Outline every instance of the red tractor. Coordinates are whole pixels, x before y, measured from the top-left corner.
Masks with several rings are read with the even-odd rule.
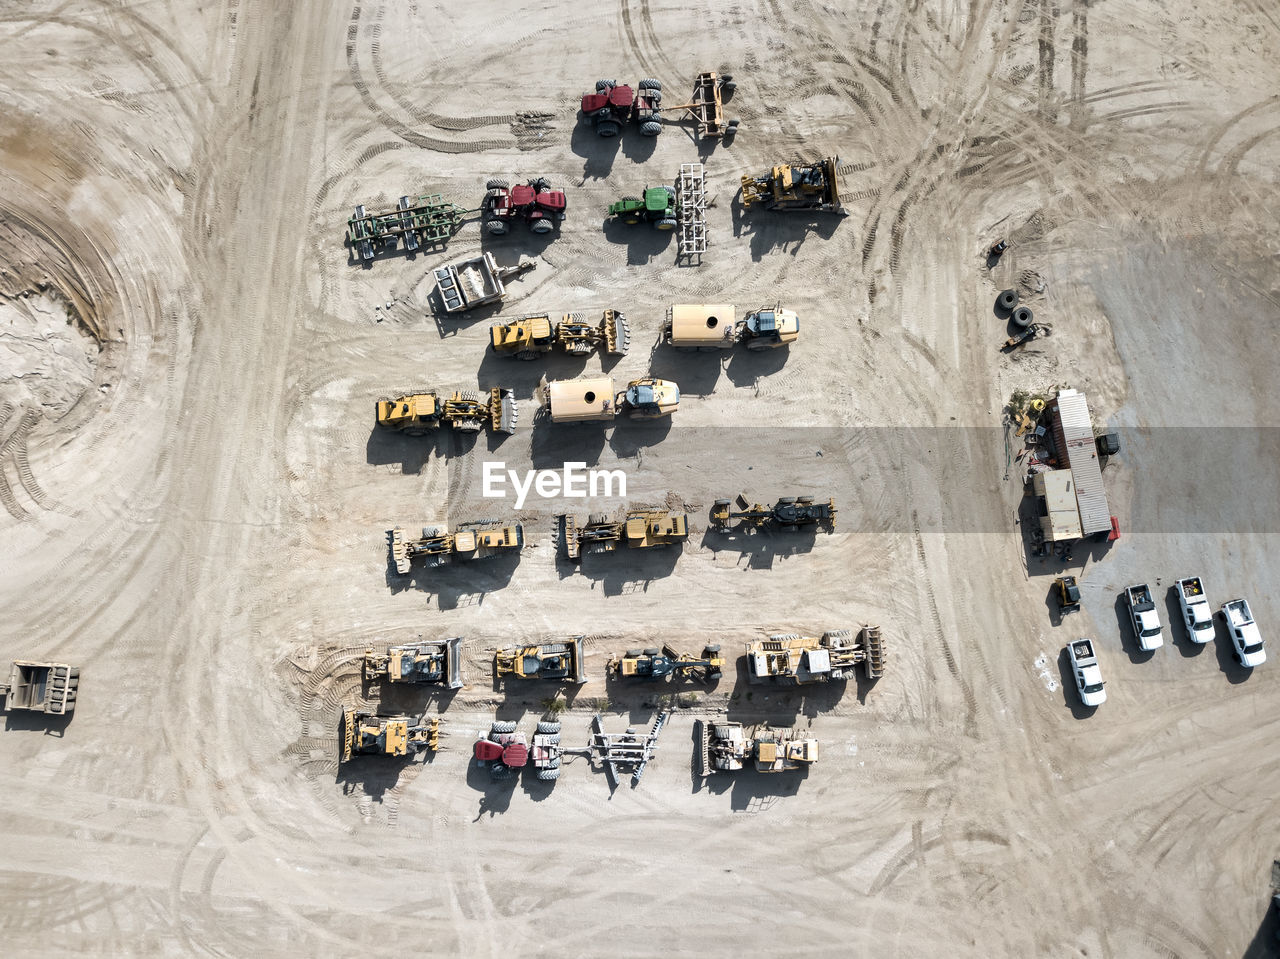
[[[488,735],[475,743],[474,754],[479,766],[487,766],[493,779],[505,780],[519,775],[519,771],[532,761],[538,780],[548,782],[559,779],[562,755],[586,753],[586,750],[568,750],[560,746],[560,722],[539,721],[531,747],[524,733],[518,731],[516,722],[493,721]]]
[[[597,134],[602,137],[614,137],[619,135],[624,124],[633,120],[640,124],[640,132],[646,136],[655,136],[661,133],[662,127],[659,117],[661,106],[661,84],[656,79],[642,79],[634,91],[629,85],[603,79],[597,81],[595,94],[585,94],[581,101],[581,111],[585,117],[590,118]]]
[[[506,180],[492,178],[486,185],[486,192],[481,208],[484,227],[489,234],[498,235],[508,233],[512,221],[521,220],[526,222],[532,232],[540,234],[551,233],[564,220],[567,202],[565,192],[553,189],[547,178],[539,177],[511,188]]]

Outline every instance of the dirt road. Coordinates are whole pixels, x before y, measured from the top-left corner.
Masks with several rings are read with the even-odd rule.
[[[1127,583],[1202,574],[1214,604],[1245,594],[1271,637],[1280,499],[1276,494],[1277,187],[1273,163],[1280,22],[1263,4],[993,2],[954,6],[669,3],[629,0],[587,14],[562,2],[515,14],[503,4],[122,4],[94,1],[0,12],[0,337],[0,595],[7,625],[1,656],[58,658],[84,670],[74,720],[53,726],[8,712],[0,739],[0,939],[14,955],[354,955],[401,943],[442,956],[739,954],[912,955],[1269,956],[1268,886],[1280,769],[1274,760],[1276,669],[1239,670],[1224,642],[1193,648],[1176,629],[1154,656],[1135,650],[1115,598]],[[1079,386],[1124,445],[1104,476],[1126,535],[1111,548],[1076,552],[1085,610],[1058,624],[1046,596],[1058,567],[1029,555],[1017,524],[1022,478],[1000,412],[1011,390]],[[611,792],[601,771],[575,759],[558,783],[498,787],[468,757],[495,714],[532,728],[555,688],[493,684],[488,663],[499,645],[585,634],[590,682],[567,696],[565,742],[583,741],[593,712],[617,730],[675,709],[641,785]],[[556,425],[533,418],[536,380],[600,371],[600,358],[512,362],[484,350],[496,317],[614,308],[631,318],[632,352],[603,364],[619,385],[650,372],[679,382],[684,401],[669,424]],[[624,648],[718,642],[734,657],[753,636],[880,624],[891,656],[884,679],[798,694],[760,689],[732,668],[717,685],[640,689],[604,680],[604,662]],[[471,222],[443,249],[360,260],[342,240],[350,210],[433,192],[472,208],[490,177],[550,176],[570,197],[559,235],[490,238]],[[484,462],[523,472],[575,462],[627,473],[627,500],[688,510],[692,534],[683,551],[560,559],[554,516],[617,508],[625,500],[486,499]],[[658,139],[597,139],[575,111],[596,77],[661,78],[670,103],[703,68],[735,75],[733,144],[700,144],[673,122]],[[373,429],[373,400],[408,388],[513,387],[523,407],[511,438],[395,437]],[[790,306],[802,316],[801,340],[776,354],[677,354],[656,341],[668,305],[698,301]],[[725,715],[816,735],[823,757],[806,775],[702,780],[691,765],[694,720]],[[608,202],[664,182],[698,158],[708,166],[711,247],[702,266],[678,266],[670,236],[603,222]],[[530,543],[517,560],[394,575],[385,532],[517,515]],[[741,209],[738,178],[782,160],[840,154],[848,219],[787,219]],[[339,708],[348,702],[443,714],[447,747],[424,763],[336,762]],[[362,651],[420,637],[464,636],[467,685],[454,696],[386,694],[359,674]],[[836,533],[722,536],[707,528],[710,503],[742,491],[759,500],[809,493],[836,499]],[[445,320],[431,309],[431,268],[487,249],[503,264],[537,258],[498,311]],[[1110,700],[1092,716],[1078,709],[1059,651],[1078,634],[1097,637]],[[1013,285],[1054,333],[1009,356],[993,300]],[[984,251],[1002,237],[1012,248],[989,266]]]

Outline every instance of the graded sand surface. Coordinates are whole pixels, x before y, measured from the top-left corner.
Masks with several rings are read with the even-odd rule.
[[[80,700],[70,723],[8,713],[0,737],[0,951],[7,955],[836,956],[1258,957],[1273,949],[1268,890],[1280,779],[1275,748],[1280,667],[1277,327],[1280,20],[1269,3],[1124,0],[947,3],[661,2],[502,4],[50,3],[0,10],[0,406],[1,658],[47,658],[81,666]],[[1123,539],[1078,547],[1067,565],[1034,557],[1023,537],[1019,443],[1001,420],[1010,393],[1075,385],[1125,445],[1103,473]],[[589,679],[562,714],[565,744],[582,744],[595,709],[613,732],[675,708],[641,784],[612,791],[600,769],[575,758],[557,784],[494,785],[469,755],[496,713],[531,730],[554,686],[493,683],[489,663],[498,646],[585,634]],[[496,317],[608,309],[631,318],[631,353],[603,364],[619,385],[649,372],[680,383],[684,401],[671,422],[563,425],[534,421],[536,381],[601,370],[599,355],[521,363],[485,351]],[[351,209],[434,192],[470,209],[489,179],[541,175],[569,194],[560,235],[489,238],[471,221],[442,249],[386,252],[366,266],[343,239]],[[573,462],[627,471],[627,500],[688,510],[691,536],[683,551],[557,559],[555,514],[615,510],[624,500],[484,499],[483,462],[521,471]],[[735,75],[736,141],[700,143],[674,123],[659,138],[598,139],[576,111],[597,78],[660,78],[671,104],[704,69]],[[880,625],[890,656],[885,678],[791,694],[748,685],[735,660],[749,638]],[[374,399],[413,388],[471,389],[511,386],[523,407],[517,434],[412,438],[374,431]],[[656,340],[670,303],[784,304],[802,316],[800,341],[779,353],[676,353]],[[822,759],[803,776],[695,776],[694,720],[725,716],[818,737]],[[678,265],[672,236],[603,222],[608,202],[664,182],[695,160],[707,164],[711,245],[700,266]],[[516,560],[394,575],[385,533],[489,518],[521,520],[528,545]],[[840,155],[847,219],[744,211],[736,194],[741,174],[834,154]],[[448,738],[430,761],[337,760],[341,705],[443,714]],[[1223,629],[1207,648],[1187,643],[1165,590],[1202,574],[1212,603],[1248,596],[1274,659],[1250,674],[1232,663]],[[462,635],[467,685],[451,697],[361,682],[364,648]],[[838,504],[836,533],[723,536],[707,530],[711,502],[742,492],[759,501],[810,493]],[[536,258],[502,306],[455,319],[434,314],[431,269],[487,249],[503,264]],[[718,641],[732,660],[719,684],[639,687],[604,681],[611,654],[666,643],[691,652]],[[1091,716],[1079,708],[1059,652],[1079,635],[1096,637],[1110,699]],[[1136,652],[1116,594],[1143,580],[1157,593],[1168,642],[1153,655]],[[993,299],[1013,285],[1053,333],[1010,355]],[[1063,568],[1080,577],[1085,608],[1059,624],[1047,596]],[[1012,247],[992,266],[984,251],[1003,237]]]

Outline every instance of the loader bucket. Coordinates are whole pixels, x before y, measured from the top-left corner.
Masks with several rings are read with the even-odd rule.
[[[579,532],[575,516],[566,513],[562,518],[561,532],[567,558],[571,560],[579,559],[580,553]]]
[[[460,646],[463,639],[459,637],[445,640],[445,682],[449,689],[457,689],[463,687],[463,680],[461,675],[460,656]]]
[[[620,311],[610,310],[606,311],[602,326],[608,355],[622,356],[628,352],[630,343],[629,323],[625,315]]]
[[[696,720],[695,727],[696,756],[700,765],[700,775],[706,777],[710,775],[712,771],[710,759],[710,746],[706,721]]]
[[[515,432],[518,419],[518,408],[513,389],[494,388],[490,392],[490,407],[492,426],[494,431],[510,435]]]
[[[402,528],[396,528],[388,533],[390,545],[391,554],[398,573],[402,575],[408,574],[411,569],[411,562],[404,541],[404,534]]]

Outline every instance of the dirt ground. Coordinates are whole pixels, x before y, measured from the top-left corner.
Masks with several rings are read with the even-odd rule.
[[[1280,266],[1275,150],[1280,123],[1280,19],[1265,1],[1134,0],[884,3],[622,1],[606,5],[466,3],[36,2],[0,10],[0,528],[1,658],[50,658],[82,666],[81,699],[71,722],[51,724],[8,712],[0,739],[0,936],[6,955],[362,955],[397,944],[438,956],[666,955],[1254,957],[1275,954],[1268,908],[1280,768],[1275,748],[1280,665],[1239,670],[1225,642],[1194,648],[1176,628],[1156,654],[1137,652],[1115,598],[1127,583],[1202,574],[1214,604],[1245,595],[1274,645],[1277,584]],[[481,497],[484,461],[523,471],[577,461],[628,472],[628,501],[687,507],[692,535],[681,553],[557,560],[553,516],[622,504],[531,498],[518,514],[530,543],[518,560],[394,576],[385,531],[516,515],[512,502]],[[1085,609],[1058,623],[1047,597],[1060,565],[1032,556],[1020,527],[1021,468],[1001,411],[1012,390],[1078,386],[1124,445],[1104,474],[1123,539],[1074,553]],[[675,707],[641,785],[616,789],[580,758],[557,783],[498,788],[470,762],[470,744],[496,714],[533,727],[554,687],[496,687],[488,663],[499,645],[586,634],[590,679],[563,712],[566,742],[584,741],[594,711],[616,731]],[[532,420],[536,378],[599,370],[599,357],[522,365],[485,354],[494,317],[610,308],[631,317],[633,350],[608,368],[618,382],[652,371],[681,383],[685,400],[671,423],[561,426]],[[751,688],[734,668],[714,687],[635,688],[603,681],[608,656],[630,647],[717,641],[733,656],[754,636],[880,624],[891,656],[885,678],[801,695]],[[544,174],[569,192],[561,236],[488,238],[471,222],[443,249],[360,262],[343,240],[350,210],[433,192],[473,207],[488,178]],[[704,68],[735,75],[733,144],[698,144],[685,127],[603,141],[577,120],[577,99],[598,77],[661,78],[670,104]],[[506,440],[390,437],[373,432],[373,400],[406,387],[472,388],[510,385],[523,402],[520,431]],[[787,305],[802,315],[802,337],[786,354],[677,354],[654,344],[668,304],[697,301]],[[817,736],[823,756],[806,775],[701,780],[691,763],[694,720],[725,715]],[[702,159],[709,178],[711,247],[701,267],[677,265],[674,238],[602,224],[607,204]],[[338,709],[347,702],[444,714],[448,739],[431,761],[337,763]],[[847,220],[743,212],[737,180],[781,160],[840,155]],[[417,638],[465,637],[467,685],[455,695],[381,695],[359,677],[362,650]],[[742,490],[761,499],[807,492],[836,499],[837,532],[728,538],[707,532],[707,507]],[[430,269],[485,249],[505,264],[537,258],[501,309],[454,320],[433,315]],[[1110,699],[1091,716],[1078,707],[1059,651],[1078,635],[1097,637]],[[1015,284],[1053,335],[1007,356],[994,296]],[[1003,236],[1012,248],[991,266],[984,251]]]

